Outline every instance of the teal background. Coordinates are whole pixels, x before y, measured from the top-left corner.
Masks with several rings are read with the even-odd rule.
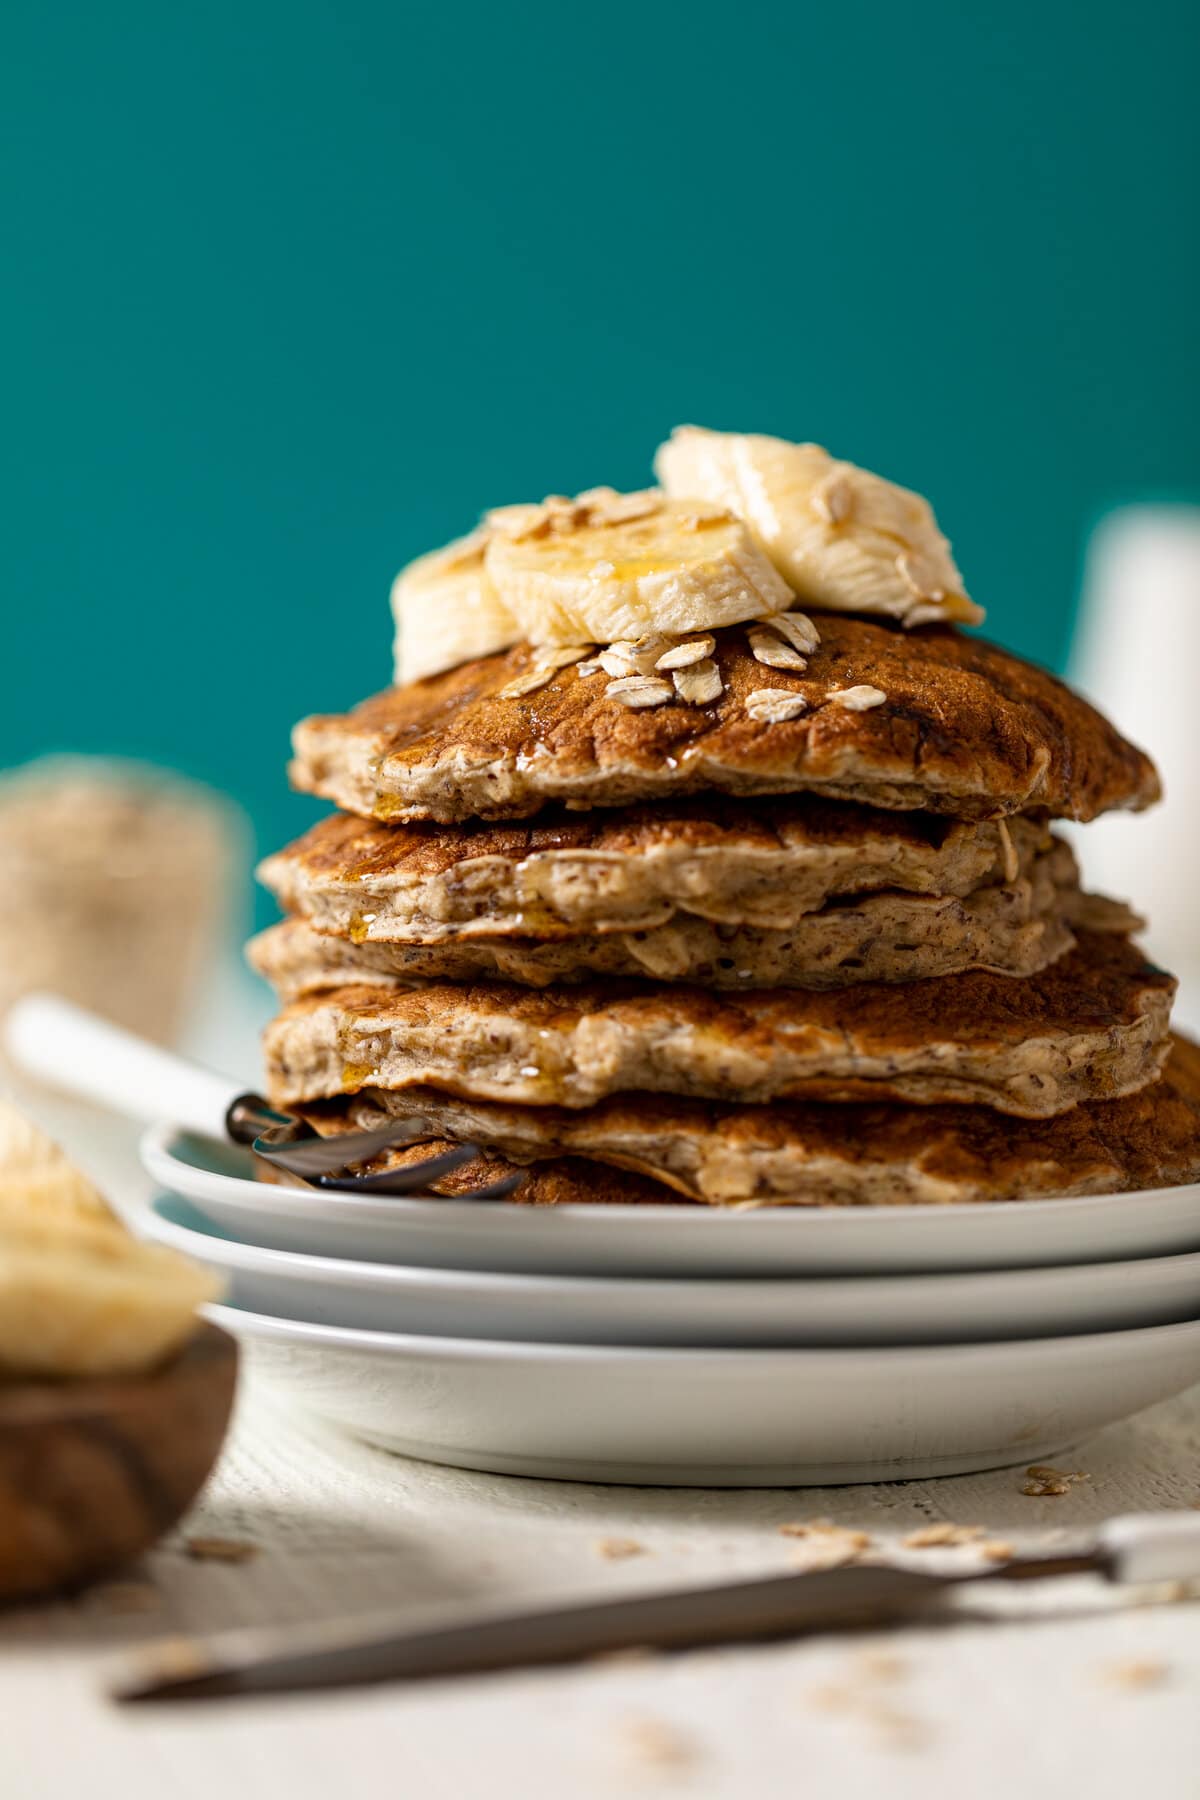
[[[7,0],[2,29],[5,413],[2,761],[57,747],[116,750],[170,761],[231,791],[249,807],[266,847],[313,814],[283,783],[288,726],[302,712],[346,706],[389,679],[388,581],[402,561],[467,527],[482,506],[597,483],[644,484],[654,444],[678,420],[809,437],[931,495],[994,635],[1048,662],[1062,661],[1087,525],[1106,505],[1140,495],[1200,495],[1197,437],[1197,9],[1191,4],[857,4],[407,6],[318,0],[63,5]]]

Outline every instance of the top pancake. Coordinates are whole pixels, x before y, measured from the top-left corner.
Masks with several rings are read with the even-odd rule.
[[[295,729],[293,784],[370,818],[443,821],[530,816],[552,800],[580,810],[713,790],[737,796],[811,792],[889,809],[930,811],[979,820],[1033,810],[1086,821],[1111,808],[1145,808],[1161,792],[1154,766],[1095,710],[1051,675],[986,642],[940,626],[907,632],[880,621],[824,613],[818,620],[822,641],[802,674],[766,667],[752,656],[744,627],[715,634],[724,694],[706,707],[675,702],[633,711],[607,695],[605,676],[562,669],[544,686],[520,698],[498,699],[499,690],[532,665],[533,652],[525,645],[368,700],[349,714],[310,718]],[[748,696],[767,687],[802,695],[809,710],[785,722],[757,722],[745,710]],[[847,710],[830,698],[837,689],[872,686],[886,697],[867,711]]]

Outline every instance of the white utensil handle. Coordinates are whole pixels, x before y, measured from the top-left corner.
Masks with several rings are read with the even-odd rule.
[[[7,1053],[18,1067],[48,1084],[147,1123],[167,1120],[209,1137],[224,1141],[226,1111],[242,1089],[225,1078],[176,1056],[51,993],[33,993],[15,1002],[3,1023]]]
[[[1149,1583],[1200,1578],[1200,1513],[1169,1513],[1132,1515],[1108,1521],[1100,1530],[1098,1540],[1100,1549],[1108,1554],[1110,1578],[1120,1582]]]

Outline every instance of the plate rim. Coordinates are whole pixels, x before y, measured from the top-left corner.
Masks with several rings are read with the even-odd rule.
[[[798,1359],[841,1360],[849,1366],[873,1366],[877,1374],[881,1353],[892,1363],[900,1356],[922,1363],[953,1358],[977,1363],[1000,1353],[1030,1360],[1051,1351],[1072,1356],[1094,1354],[1098,1349],[1134,1339],[1139,1346],[1157,1337],[1194,1335],[1200,1340],[1200,1316],[1163,1325],[1131,1326],[1106,1331],[1049,1337],[888,1346],[782,1346],[710,1347],[567,1344],[501,1339],[443,1337],[431,1334],[399,1333],[284,1319],[210,1301],[200,1309],[204,1317],[237,1336],[240,1321],[248,1336],[281,1339],[334,1350],[354,1350],[371,1355],[460,1361],[543,1362],[554,1360],[596,1366],[606,1362],[676,1364],[694,1371],[702,1364],[731,1359],[730,1367],[781,1367]]]
[[[968,1284],[975,1293],[996,1279],[1027,1284],[1031,1278],[1048,1287],[1056,1281],[1080,1286],[1136,1267],[1149,1277],[1156,1269],[1200,1273],[1200,1250],[1101,1261],[940,1271],[886,1270],[875,1272],[762,1275],[663,1275],[559,1273],[457,1268],[364,1260],[277,1248],[204,1232],[162,1216],[159,1208],[171,1196],[160,1193],[147,1203],[139,1219],[153,1219],[147,1234],[204,1261],[193,1245],[197,1239],[234,1252],[213,1260],[216,1266],[242,1273],[291,1278],[302,1284],[340,1277],[344,1285],[402,1291],[424,1287],[438,1293],[464,1291],[482,1296],[550,1295],[599,1297],[616,1286],[649,1301],[660,1295],[735,1293],[746,1298],[765,1289],[775,1296],[795,1289],[799,1296],[825,1290],[867,1292],[900,1283],[923,1290],[951,1281]]]

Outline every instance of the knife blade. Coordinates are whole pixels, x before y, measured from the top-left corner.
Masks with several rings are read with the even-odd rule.
[[[413,1681],[562,1663],[629,1650],[676,1650],[890,1624],[936,1611],[946,1594],[985,1581],[1026,1581],[1094,1573],[1114,1582],[1153,1582],[1200,1577],[1200,1514],[1134,1515],[1106,1523],[1091,1543],[1064,1554],[1019,1557],[1005,1563],[947,1573],[872,1563],[518,1612],[491,1614],[413,1629],[398,1626],[394,1618],[344,1621],[302,1629],[250,1628],[201,1639],[173,1638],[151,1647],[111,1691],[119,1702],[216,1697],[356,1685],[390,1680]]]

